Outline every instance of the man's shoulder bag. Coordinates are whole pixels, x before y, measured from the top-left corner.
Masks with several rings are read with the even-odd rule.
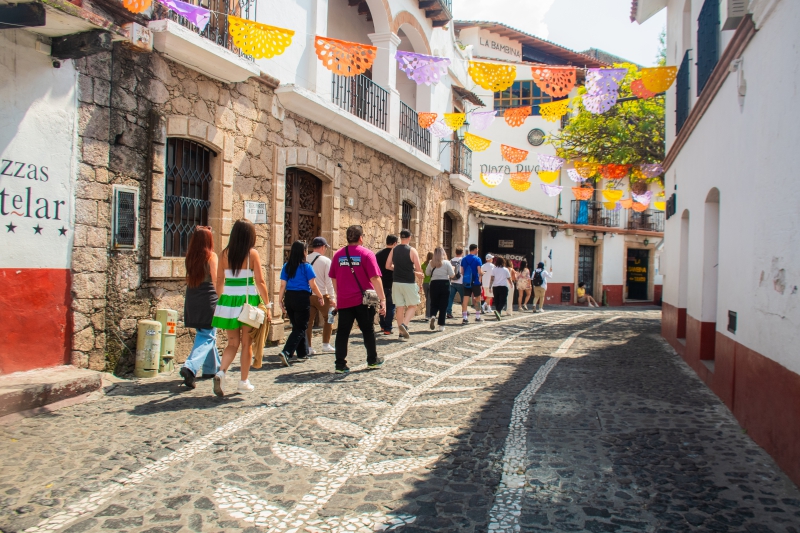
[[[352,260],[349,253],[349,246],[346,246],[345,249],[349,267],[362,294],[362,304],[368,307],[376,307],[380,305],[380,300],[376,291],[372,289],[364,290],[360,283],[353,267]],[[363,257],[362,259],[362,267],[363,265]]]

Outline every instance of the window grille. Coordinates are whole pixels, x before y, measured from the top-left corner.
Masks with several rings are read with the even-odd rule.
[[[414,206],[410,203],[406,201],[402,201],[401,229],[406,229],[411,230],[412,213]]]
[[[138,233],[137,229],[138,215],[138,189],[133,187],[116,186],[116,184],[113,189],[113,196],[114,202],[112,214],[113,242],[113,247],[117,249],[132,249],[136,247]]]
[[[700,95],[719,60],[720,11],[719,0],[705,0],[698,18],[697,41],[697,95]]]
[[[522,81],[515,81],[510,88],[502,92],[494,93],[494,110],[504,110],[508,108],[532,106],[532,115],[537,116],[540,114],[539,109],[540,104],[552,101],[552,99],[549,95],[542,93],[541,89],[531,80],[526,80]]]
[[[685,54],[678,72],[676,82],[676,133],[680,132],[688,117],[690,109],[690,54],[690,50],[687,50]]]
[[[164,257],[185,257],[190,239],[196,225],[208,226],[210,200],[212,151],[200,144],[189,140],[172,138],[167,140],[166,178],[164,232]]]

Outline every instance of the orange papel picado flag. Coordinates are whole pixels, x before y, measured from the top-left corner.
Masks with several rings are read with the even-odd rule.
[[[438,113],[420,112],[418,115],[418,122],[419,126],[423,128],[427,128],[433,124],[438,116]]]
[[[531,115],[532,109],[529,105],[528,107],[508,108],[504,111],[504,118],[508,125],[512,127],[518,127],[524,124],[527,117]]]
[[[528,151],[512,147],[507,145],[501,144],[501,153],[505,161],[512,163],[520,163],[526,159],[528,154]]]
[[[316,54],[326,68],[336,74],[349,77],[355,76],[364,72],[371,67],[376,56],[377,47],[368,45],[324,37],[316,36],[315,41]]]
[[[568,95],[574,87],[576,83],[576,67],[541,67],[531,66],[533,80],[542,91],[551,96],[558,98]]]

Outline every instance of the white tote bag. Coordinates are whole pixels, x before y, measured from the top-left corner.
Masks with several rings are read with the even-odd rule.
[[[265,319],[265,313],[263,310],[249,304],[249,276],[246,279],[246,300],[242,308],[242,310],[238,318],[239,322],[255,328],[259,328]],[[250,270],[249,259],[249,250],[248,252],[247,269]]]

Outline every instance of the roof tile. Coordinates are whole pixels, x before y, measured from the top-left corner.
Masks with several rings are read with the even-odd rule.
[[[517,218],[559,225],[566,223],[554,217],[526,208],[489,197],[479,193],[470,192],[469,205],[471,209],[489,215],[494,215]]]

